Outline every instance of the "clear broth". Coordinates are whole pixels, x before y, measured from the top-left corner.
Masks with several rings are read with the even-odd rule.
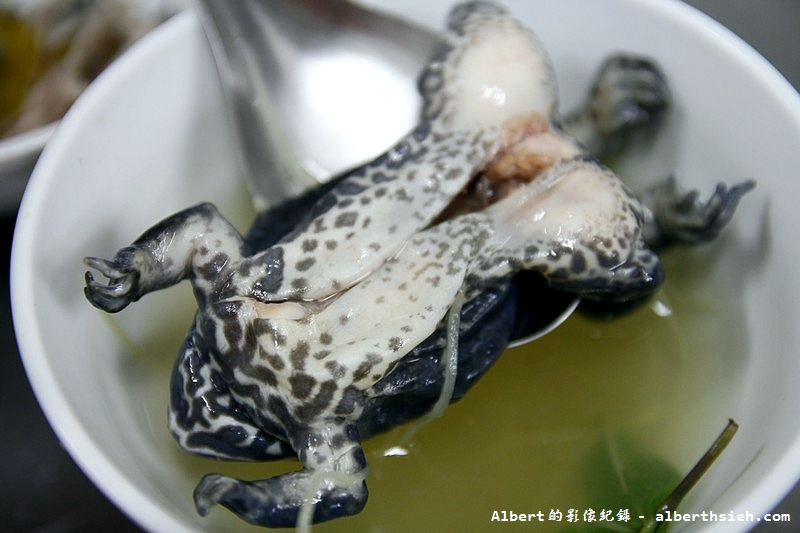
[[[403,441],[407,428],[398,428],[363,443],[369,464],[369,500],[364,511],[356,516],[314,526],[314,532],[352,531],[481,530],[494,525],[493,512],[543,513],[544,522],[535,524],[536,531],[574,530],[579,524],[566,524],[568,510],[577,510],[582,520],[584,511],[637,509],[638,501],[599,501],[637,473],[615,471],[603,477],[596,464],[598,445],[624,455],[631,446],[683,475],[707,448],[731,414],[744,359],[744,332],[733,301],[718,298],[725,293],[725,276],[714,270],[714,258],[719,255],[713,246],[689,251],[680,249],[665,256],[668,279],[663,289],[645,306],[613,321],[598,321],[576,314],[550,335],[531,344],[508,351],[462,400],[450,407],[443,416],[416,432],[410,441]],[[160,448],[173,457],[185,478],[186,494],[169,496],[191,502],[191,488],[207,472],[217,472],[245,479],[261,479],[300,468],[295,459],[268,463],[232,463],[199,458],[180,451],[166,430],[165,412],[172,359],[164,353],[176,353],[191,316],[191,302],[187,300],[187,319],[164,330],[168,333],[133,348],[138,390],[144,416]],[[246,530],[250,527],[220,506],[205,519],[209,530]],[[562,522],[547,520],[551,510],[563,513]],[[183,285],[176,290],[191,292]]]

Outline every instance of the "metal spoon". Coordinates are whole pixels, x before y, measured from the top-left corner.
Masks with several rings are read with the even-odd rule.
[[[438,39],[433,32],[391,15],[376,12],[346,0],[197,0],[201,21],[210,44],[239,142],[242,164],[258,209],[298,196],[302,192],[373,157],[415,126],[421,103],[415,81]],[[578,300],[537,288],[551,305],[539,305],[536,314],[527,314],[510,346],[524,345],[552,331],[569,317],[578,305]]]
[[[421,102],[416,88],[416,78],[437,40],[435,33],[401,19],[364,8],[345,0],[197,0],[201,21],[209,41],[239,140],[243,169],[249,180],[257,206],[261,208],[292,196],[380,153],[414,126]]]

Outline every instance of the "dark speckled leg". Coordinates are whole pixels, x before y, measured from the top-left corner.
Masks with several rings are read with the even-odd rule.
[[[120,250],[111,261],[90,256],[84,259],[85,263],[108,278],[108,284],[95,281],[91,272],[86,273],[85,294],[93,305],[108,312],[116,312],[150,292],[171,286],[186,278],[191,278],[200,305],[210,292],[215,290],[219,272],[242,255],[242,237],[228,221],[222,217],[212,204],[204,203],[177,213],[152,227],[131,245]]]
[[[304,441],[302,445],[309,449],[302,452],[301,459],[306,467],[301,470],[258,481],[244,481],[217,474],[207,474],[195,489],[194,497],[197,511],[205,516],[213,505],[220,504],[234,512],[241,518],[253,524],[270,527],[292,527],[296,525],[304,503],[310,498],[316,500],[313,510],[312,521],[316,523],[355,514],[361,511],[366,503],[368,493],[364,478],[366,474],[366,461],[359,443],[348,436],[354,433],[353,429],[333,427],[319,432],[297,432],[296,437]]]
[[[713,240],[731,219],[742,197],[755,186],[755,182],[750,180],[731,187],[719,183],[712,195],[705,201],[701,201],[697,190],[686,192],[680,190],[674,177],[670,176],[641,195],[642,203],[647,206],[652,214],[645,227],[645,239],[651,248],[658,250],[673,244],[697,244]]]
[[[182,448],[193,453],[220,459],[264,461],[295,455],[289,444],[268,434],[250,420],[245,411],[231,396],[227,386],[213,361],[196,347],[201,341],[194,329],[186,339],[172,373],[169,409],[169,429]]]
[[[636,130],[648,130],[656,126],[669,105],[670,95],[665,78],[656,64],[647,58],[624,54],[610,56],[603,64],[591,89],[589,98],[585,105],[564,117],[562,127],[567,133],[575,138],[592,154],[599,157],[619,150],[629,134]]]

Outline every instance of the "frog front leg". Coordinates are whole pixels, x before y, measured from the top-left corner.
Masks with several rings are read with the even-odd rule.
[[[699,190],[681,191],[675,177],[671,176],[656,184],[640,195],[640,200],[649,210],[644,230],[644,237],[650,247],[659,250],[675,244],[698,244],[713,240],[731,219],[742,197],[756,186],[754,180],[747,180],[731,187],[720,182],[708,199],[702,202]]]
[[[609,301],[630,301],[651,293],[663,282],[664,272],[658,256],[647,247],[642,231],[645,221],[645,212],[638,200],[611,171],[589,157],[557,162],[535,180],[523,186],[485,210],[499,238],[492,241],[477,256],[467,278],[477,291],[483,281],[496,279],[518,270],[531,270],[541,275],[548,287],[576,294],[585,299]]]
[[[646,58],[627,54],[617,54],[608,58],[601,67],[591,88],[589,97],[585,104],[565,116],[560,125],[565,132],[574,138],[595,156],[600,157],[620,149],[629,135],[634,131],[652,129],[657,125],[670,104],[670,95],[666,79],[656,63]]]
[[[241,234],[209,203],[203,203],[176,213],[152,227],[129,246],[119,250],[113,259],[109,260],[93,257],[84,258],[85,265],[98,271],[109,279],[107,284],[96,281],[90,271],[86,273],[85,295],[93,305],[108,312],[118,312],[147,293],[171,286],[186,278],[191,278],[197,299],[201,304],[207,295],[217,288],[219,273],[227,266],[241,258],[243,245]]]
[[[213,505],[220,504],[237,514],[240,518],[257,525],[271,527],[292,527],[296,525],[304,505],[313,505],[312,522],[316,523],[355,514],[361,511],[366,503],[368,493],[365,480],[367,469],[365,456],[357,438],[355,428],[351,425],[337,425],[333,423],[318,430],[313,430],[306,428],[295,431],[292,440],[300,451],[300,458],[304,465],[303,469],[264,480],[246,481],[217,474],[207,474],[195,489],[194,496],[197,509],[201,515],[206,515]]]

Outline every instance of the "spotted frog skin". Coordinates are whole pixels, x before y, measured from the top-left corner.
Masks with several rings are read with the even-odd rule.
[[[536,37],[495,3],[473,2],[456,6],[449,15],[447,29],[418,83],[425,104],[417,127],[379,158],[301,197],[262,213],[243,238],[210,203],[191,207],[160,222],[110,260],[87,258],[86,264],[109,279],[104,284],[86,272],[86,296],[98,308],[115,313],[146,294],[189,278],[198,304],[196,317],[177,359],[172,376],[168,426],[182,448],[201,455],[234,460],[270,460],[295,454],[303,464],[300,470],[260,481],[245,481],[214,474],[205,475],[194,493],[201,514],[220,503],[251,523],[274,527],[295,525],[305,501],[314,500],[312,521],[318,522],[356,513],[367,503],[367,465],[360,441],[428,411],[445,388],[444,352],[456,333],[457,369],[449,400],[457,400],[487,370],[512,338],[525,334],[525,318],[562,296],[625,305],[647,296],[661,284],[664,274],[656,250],[674,242],[691,243],[712,239],[729,220],[748,183],[729,189],[722,185],[706,203],[678,191],[673,180],[637,196],[594,157],[617,148],[631,131],[652,127],[669,103],[668,91],[659,69],[649,60],[615,55],[601,68],[587,105],[562,119],[556,115],[556,87],[549,58]],[[489,187],[487,206],[457,207],[453,201],[475,187]]]

